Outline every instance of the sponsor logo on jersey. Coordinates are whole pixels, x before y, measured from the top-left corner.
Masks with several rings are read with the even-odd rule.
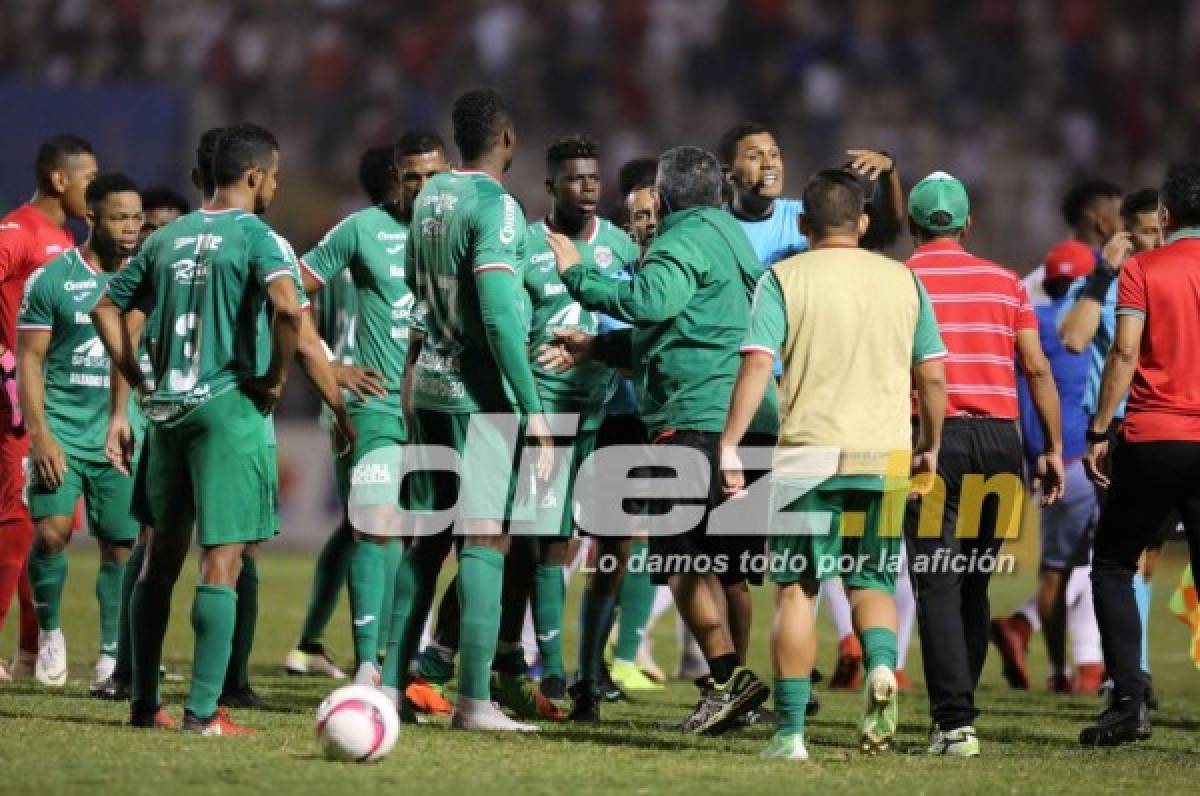
[[[176,282],[184,284],[193,284],[198,281],[206,279],[208,272],[208,264],[205,262],[200,262],[190,259],[183,259],[172,264],[173,272],[173,278]]]
[[[101,340],[96,336],[74,347],[71,362],[72,366],[92,368],[108,368],[108,356]]]
[[[74,314],[74,322],[77,324],[91,324],[90,316],[86,313],[76,311]]]
[[[173,240],[173,249],[177,250],[193,245],[196,241],[196,236],[187,236],[183,237],[177,238]]]
[[[95,279],[87,279],[89,280],[77,281],[68,281],[63,283],[63,289],[67,291],[86,290],[91,290],[96,289],[98,285]]]
[[[389,274],[391,278],[402,279],[405,277],[405,270],[403,266],[392,264],[389,268]]]
[[[397,232],[389,232],[381,230],[377,232],[376,239],[381,242],[390,241],[398,241],[403,242],[407,240],[407,231]]]
[[[505,194],[502,197],[504,206],[503,217],[503,223],[499,235],[499,239],[502,244],[507,245],[513,243],[516,238],[516,217],[517,205],[515,200],[511,195]]]
[[[532,264],[540,264],[554,261],[555,256],[552,250],[535,254],[531,256],[530,260]]]
[[[610,266],[613,261],[613,253],[610,247],[602,245],[594,247],[593,256],[595,264],[599,267],[604,268]]]
[[[550,296],[561,295],[567,292],[566,286],[560,283],[555,284],[553,283],[544,285],[544,296]]]

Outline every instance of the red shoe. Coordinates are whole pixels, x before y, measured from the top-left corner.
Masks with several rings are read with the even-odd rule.
[[[452,712],[452,706],[445,696],[445,687],[431,683],[420,677],[414,677],[410,682],[405,691],[405,697],[416,711],[429,715],[450,716]]]
[[[830,689],[858,690],[862,683],[862,648],[855,634],[848,634],[839,641],[838,650],[838,659],[829,684]]]
[[[1025,659],[1031,629],[1027,620],[1018,615],[1007,618],[994,619],[990,624],[990,635],[1002,658],[1003,674],[1009,685],[1014,689],[1029,690],[1030,684]]]
[[[251,728],[238,724],[233,721],[227,708],[219,707],[214,717],[206,722],[190,713],[185,713],[182,730],[186,732],[193,732],[205,736],[252,736],[254,732]]]
[[[908,691],[912,690],[912,684],[904,669],[899,669],[894,672],[897,685],[900,691]]]
[[[1081,694],[1095,695],[1100,693],[1105,677],[1105,669],[1102,663],[1077,664],[1073,687],[1074,693]]]

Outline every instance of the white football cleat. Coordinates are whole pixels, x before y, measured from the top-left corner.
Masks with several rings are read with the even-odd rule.
[[[62,687],[67,681],[67,654],[64,637],[61,628],[56,630],[39,632],[39,646],[34,671],[34,677],[41,684],[51,687]]]
[[[105,653],[101,653],[98,657],[94,669],[92,688],[98,687],[111,677],[115,670],[116,662],[115,656]]]
[[[0,660],[0,682],[10,682],[12,679],[12,677],[8,670],[4,661]]]
[[[456,699],[453,713],[451,717],[450,727],[454,729],[481,731],[524,732],[530,733],[541,731],[537,725],[518,722],[510,718],[498,709],[491,701],[474,699],[460,694]]]
[[[322,647],[318,652],[305,652],[297,648],[292,649],[287,655],[285,661],[285,670],[292,675],[322,676],[337,680],[347,679],[347,674],[339,668],[335,664]]]
[[[943,731],[935,726],[930,731],[930,744],[927,754],[956,757],[978,757],[980,753],[980,745],[974,728],[969,726]]]

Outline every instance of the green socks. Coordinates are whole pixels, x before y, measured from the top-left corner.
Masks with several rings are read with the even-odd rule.
[[[224,691],[231,692],[249,687],[249,662],[254,640],[258,610],[258,600],[259,582],[255,558],[243,554],[241,571],[236,583],[237,606],[231,653],[224,684]]]
[[[392,604],[390,611],[390,633],[382,675],[382,685],[400,688],[407,678],[409,663],[414,656],[419,642],[425,619],[432,603],[436,586],[436,571],[431,572],[428,563],[415,546],[403,551],[396,574]]]
[[[811,679],[806,677],[776,677],[774,681],[774,697],[776,712],[776,735],[803,735],[805,728],[805,713],[811,690]]]
[[[346,582],[354,540],[349,524],[344,521],[329,537],[323,546],[316,561],[307,609],[301,635],[301,642],[316,642],[322,638],[336,608],[340,593]]]
[[[646,571],[632,572],[627,571],[622,580],[619,593],[619,618],[618,633],[614,656],[618,660],[632,662],[636,660],[636,656],[652,611],[657,589]],[[644,542],[634,542],[631,548],[630,560],[644,560],[648,544]]]
[[[132,677],[132,700],[135,706],[147,710],[160,707],[159,686],[162,645],[169,618],[172,588],[173,584],[139,580],[133,587],[130,606]]]
[[[230,659],[238,608],[238,593],[230,587],[211,584],[200,584],[196,588],[191,617],[195,637],[191,686],[185,709],[203,721],[215,715]],[[153,674],[157,678],[157,668]]]
[[[603,667],[603,659],[604,647],[612,624],[616,598],[609,594],[595,594],[589,589],[583,592],[580,613],[579,680],[598,685]]]
[[[366,539],[355,540],[349,568],[349,586],[355,651],[357,665],[377,662],[379,632],[383,607],[384,577],[386,561],[385,546]]]
[[[39,628],[42,632],[60,629],[60,606],[67,573],[67,558],[65,552],[49,554],[44,552],[35,544],[29,556],[27,566]]]
[[[878,665],[882,665],[893,671],[896,669],[898,658],[898,647],[896,633],[892,630],[881,627],[872,627],[862,631],[860,635],[861,644],[863,649],[865,671],[869,673]]]
[[[379,632],[377,656],[382,659],[388,645],[392,630],[391,623],[395,585],[397,574],[404,552],[404,547],[400,540],[392,538],[385,543],[384,575],[384,584],[381,603],[381,620]]]
[[[118,682],[129,684],[132,679],[131,605],[133,590],[143,565],[146,545],[139,542],[133,546],[124,568],[121,584],[120,605],[119,612],[116,663],[113,676]]]
[[[564,677],[562,633],[565,596],[565,588],[562,566],[546,566],[536,565],[533,596],[533,621],[537,643],[543,666],[543,677]]]
[[[122,590],[126,563],[116,561],[102,561],[96,577],[95,588],[100,620],[100,635],[99,652],[104,655],[115,656],[118,650],[120,622],[122,611]]]
[[[460,658],[459,693],[473,699],[490,700],[490,677],[491,665],[496,649],[500,623],[503,582],[504,555],[497,550],[479,545],[473,545],[462,548],[460,555],[458,586],[461,609],[459,654]]]

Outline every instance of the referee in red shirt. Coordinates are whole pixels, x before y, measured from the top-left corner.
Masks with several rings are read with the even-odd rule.
[[[1088,432],[1089,447],[1084,462],[1090,477],[1109,492],[1095,536],[1092,570],[1093,593],[1107,670],[1114,683],[1114,698],[1097,723],[1081,731],[1080,742],[1086,746],[1111,746],[1150,738],[1151,727],[1144,703],[1145,679],[1140,665],[1141,623],[1131,585],[1139,559],[1170,512],[1178,509],[1187,534],[1193,572],[1200,573],[1200,162],[1170,168],[1160,194],[1160,212],[1168,245],[1130,257],[1122,266],[1118,285],[1116,334],[1103,371],[1097,410]],[[1116,447],[1111,452],[1107,430],[1126,391],[1130,394]]]
[[[909,196],[909,224],[917,246],[908,263],[927,289],[948,354],[945,365],[948,397],[942,446],[938,456],[938,476],[946,491],[940,527],[920,527],[938,519],[919,521],[920,504],[912,506],[905,527],[932,722],[929,753],[967,757],[979,755],[979,743],[973,724],[978,714],[973,698],[987,653],[990,610],[988,598],[989,559],[994,559],[1003,542],[996,529],[1007,527],[1011,518],[999,516],[1000,501],[993,497],[984,500],[977,527],[960,527],[960,499],[966,476],[1014,476],[1008,482],[1020,488],[1023,465],[1022,445],[1016,422],[1019,413],[1014,359],[1018,354],[1046,440],[1037,468],[1045,506],[1060,498],[1064,478],[1059,400],[1050,366],[1041,348],[1037,320],[1021,280],[1012,271],[968,253],[961,244],[970,227],[968,195],[961,181],[938,171],[915,185]],[[928,495],[923,502],[931,514],[937,505]],[[1011,510],[1020,512],[1023,499]]]

